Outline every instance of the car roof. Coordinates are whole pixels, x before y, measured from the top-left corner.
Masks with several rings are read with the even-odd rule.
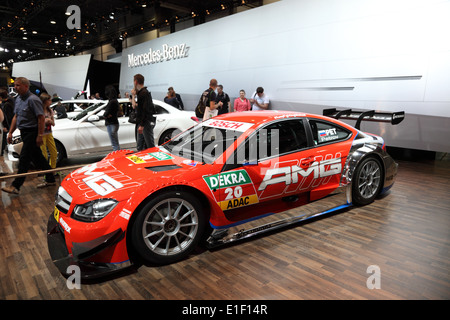
[[[266,110],[264,111],[255,111],[233,112],[227,113],[214,117],[213,119],[228,121],[244,122],[248,123],[252,123],[258,126],[262,124],[276,120],[282,119],[305,118],[314,118],[324,120],[338,124],[345,127],[352,127],[347,124],[335,119],[320,115],[294,111],[274,110]]]
[[[269,110],[267,111],[255,111],[233,112],[227,113],[214,117],[214,119],[229,121],[245,122],[249,123],[260,124],[274,120],[285,118],[291,118],[306,117],[309,115],[301,112],[288,111],[274,110]]]

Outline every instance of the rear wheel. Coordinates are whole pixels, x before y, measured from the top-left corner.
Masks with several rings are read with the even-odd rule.
[[[171,191],[161,194],[153,199],[142,208],[132,226],[131,237],[132,244],[141,258],[147,262],[160,265],[172,263],[185,258],[194,250],[203,234],[207,223],[207,219],[198,200],[190,194],[185,192]]]
[[[363,160],[358,166],[355,172],[352,185],[352,195],[353,203],[357,205],[365,205],[371,203],[379,193],[382,186],[382,181],[383,175],[381,163],[377,158],[370,157]]]
[[[158,144],[159,145],[161,145],[165,143],[170,140],[181,132],[180,130],[176,129],[170,129],[162,133],[159,139]]]
[[[60,165],[63,160],[67,157],[65,149],[61,142],[57,140],[55,140],[55,144],[57,151],[57,160],[56,162],[58,167]]]

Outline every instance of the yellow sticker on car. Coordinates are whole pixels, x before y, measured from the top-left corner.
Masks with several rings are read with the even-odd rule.
[[[228,210],[240,207],[249,205],[254,204],[259,202],[258,198],[256,194],[252,194],[254,195],[251,195],[239,198],[236,198],[228,200],[222,201],[218,203],[221,209],[224,210]]]
[[[53,215],[56,221],[59,222],[59,218],[60,212],[55,206],[54,210]]]

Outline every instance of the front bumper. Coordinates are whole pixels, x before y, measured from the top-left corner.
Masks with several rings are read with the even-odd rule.
[[[47,231],[47,240],[49,252],[53,262],[62,274],[67,277],[73,274],[68,267],[75,266],[79,267],[81,279],[92,279],[111,274],[122,270],[132,265],[130,260],[118,263],[99,262],[95,262],[100,255],[107,249],[115,245],[125,238],[125,232],[120,228],[110,233],[90,241],[77,243],[73,243],[72,255],[67,248],[63,229],[57,222],[52,212],[48,220]]]

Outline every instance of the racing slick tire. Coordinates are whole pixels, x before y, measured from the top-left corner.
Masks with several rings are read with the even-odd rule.
[[[354,176],[352,186],[352,198],[353,204],[358,205],[366,205],[374,201],[375,197],[379,194],[382,186],[383,176],[383,171],[382,166],[380,162],[377,158],[373,157],[367,157],[361,161],[356,170]]]
[[[145,261],[152,264],[161,265],[169,264],[186,258],[197,246],[206,227],[208,219],[204,213],[200,202],[191,194],[181,191],[168,191],[157,196],[145,205],[139,212],[132,226],[131,233],[131,242],[138,255]]]

